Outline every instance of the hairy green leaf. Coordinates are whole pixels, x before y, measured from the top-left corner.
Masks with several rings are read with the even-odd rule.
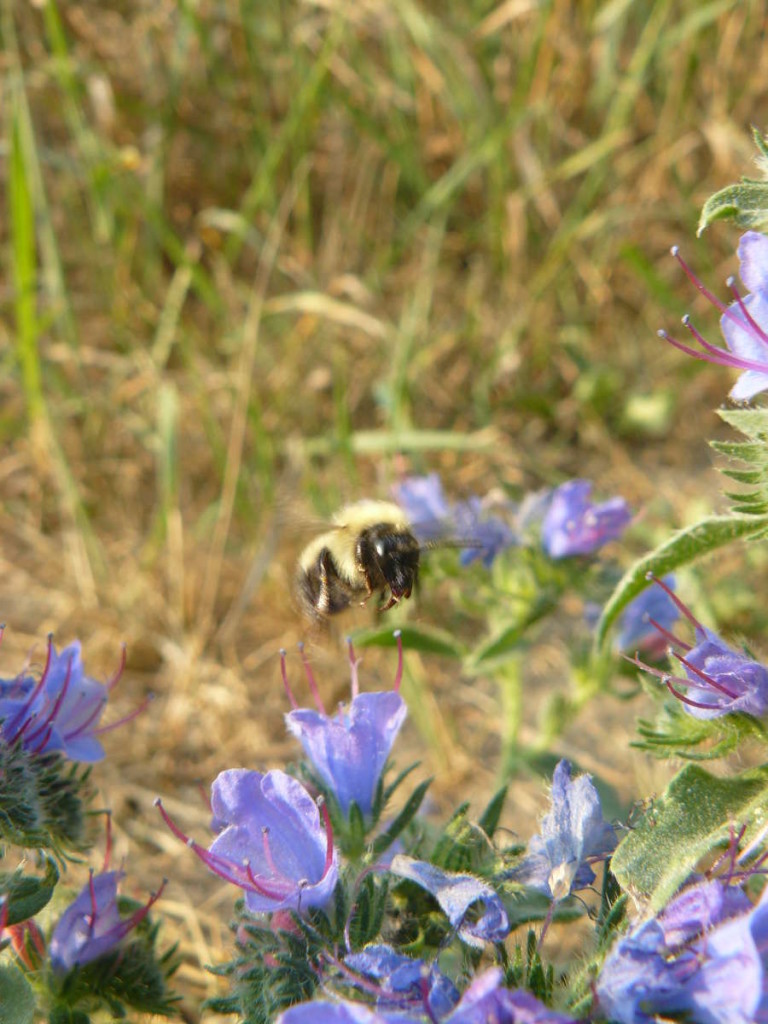
[[[768,181],[761,181],[744,177],[740,183],[719,190],[706,201],[702,209],[696,235],[701,235],[710,224],[720,219],[733,218],[740,228],[764,231],[768,228]],[[768,160],[768,145],[758,129],[753,128],[753,139],[760,154],[758,161],[764,169]]]
[[[0,965],[0,1024],[33,1024],[35,1009],[35,999],[33,991],[20,970],[13,965]]]
[[[701,859],[727,840],[732,829],[746,826],[745,843],[763,829],[768,821],[768,766],[763,766],[729,779],[715,777],[697,765],[689,765],[682,769],[670,783],[663,795],[649,807],[641,823],[630,832],[619,845],[612,858],[611,869],[624,889],[655,912],[662,908],[697,867]]]

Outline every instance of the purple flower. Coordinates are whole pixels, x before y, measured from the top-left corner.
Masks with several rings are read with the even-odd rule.
[[[696,358],[720,365],[729,366],[744,371],[729,393],[734,400],[749,400],[768,387],[768,238],[756,231],[747,231],[739,241],[740,277],[749,292],[743,298],[739,293],[732,276],[726,282],[735,299],[728,307],[703,285],[680,255],[676,245],[671,251],[693,284],[721,313],[720,326],[728,348],[723,348],[706,341],[686,315],[682,322],[702,349],[697,349],[675,339],[663,330],[658,332],[660,336],[679,349]]]
[[[117,885],[123,876],[122,872],[110,871],[95,875],[91,872],[89,881],[71,905],[64,911],[55,928],[48,947],[49,956],[54,972],[62,974],[77,966],[82,966],[111,952],[131,930],[135,928],[146,916],[150,908],[160,896],[165,883],[157,893],[151,896],[147,903],[128,917],[122,918],[117,905]]]
[[[277,1024],[427,1024],[439,1021],[443,1024],[575,1024],[572,1018],[549,1009],[528,992],[521,990],[510,990],[502,986],[503,973],[500,968],[490,968],[475,978],[455,1007],[445,1015],[428,1012],[374,1011],[368,1007],[348,1001],[335,1003],[319,1000],[300,1004],[284,1012],[278,1019]]]
[[[80,641],[75,641],[58,654],[49,638],[47,659],[41,678],[37,682],[30,676],[21,674],[14,679],[0,680],[0,733],[5,742],[11,744],[20,740],[27,750],[40,754],[59,751],[74,761],[95,762],[104,758],[104,749],[97,736],[135,717],[146,705],[112,725],[104,727],[99,725],[110,691],[118,681],[125,665],[125,650],[117,672],[109,684],[102,684],[84,675]]]
[[[480,558],[488,569],[500,551],[519,543],[519,535],[503,518],[489,514],[484,500],[476,496],[452,504],[447,501],[438,474],[433,473],[426,476],[407,478],[394,488],[395,499],[405,512],[419,541],[425,544],[447,538],[460,544],[465,540],[467,544],[460,557],[461,564],[465,566]],[[509,503],[507,511],[514,512],[514,507]]]
[[[208,850],[187,837],[169,817],[158,798],[156,803],[166,823],[175,835],[190,846],[211,871],[244,890],[246,906],[251,913],[263,913],[289,909],[300,913],[312,907],[325,907],[331,900],[338,878],[338,862],[327,809],[322,805],[322,816],[310,794],[296,779],[279,770],[263,773],[242,769],[221,772],[212,785],[212,808],[214,827],[219,833]]]
[[[743,713],[758,717],[763,716],[768,709],[768,668],[745,654],[733,650],[714,633],[699,622],[682,602],[662,581],[656,580],[657,585],[672,599],[680,611],[694,627],[696,644],[692,646],[678,638],[657,623],[656,628],[668,643],[670,655],[683,666],[685,676],[674,675],[647,665],[636,658],[630,660],[639,667],[661,679],[671,693],[681,702],[688,713],[699,719],[712,719],[730,713]]]
[[[473,876],[447,872],[431,864],[402,855],[395,855],[389,869],[391,873],[411,881],[430,892],[435,898],[461,939],[469,945],[480,948],[487,942],[502,942],[510,930],[508,918],[499,896],[490,886]],[[472,906],[479,903],[483,906],[483,914],[477,919],[468,918],[468,912]]]
[[[413,1017],[396,1013],[391,1015],[375,1010],[368,1006],[350,1001],[331,1002],[326,1000],[312,1000],[289,1008],[278,1017],[276,1024],[422,1024],[424,1018],[420,1015]]]
[[[471,540],[473,546],[463,550],[459,561],[465,566],[476,560],[481,559],[485,567],[489,568],[500,553],[510,547],[518,544],[520,539],[515,531],[504,520],[497,516],[488,515],[483,506],[482,500],[477,497],[471,497],[465,501],[455,504],[453,514],[457,538]]]
[[[659,917],[643,922],[618,941],[609,954],[597,980],[597,996],[602,1013],[619,1024],[645,1024],[662,1016],[678,1015],[701,1024],[746,1024],[768,1020],[768,1002],[763,993],[768,957],[768,904],[765,891],[760,903],[753,907],[742,891],[718,879],[701,882],[680,892]]]
[[[445,1020],[444,1024],[526,1024],[574,1024],[572,1018],[549,1009],[528,992],[523,990],[510,990],[501,986],[502,972],[499,968],[490,968],[476,978],[466,991],[457,1007]]]
[[[590,554],[621,534],[631,519],[631,513],[624,499],[617,497],[595,506],[590,500],[592,485],[591,481],[577,479],[568,482],[555,489],[551,496],[549,506],[544,516],[541,533],[542,545],[548,556],[553,559]]]
[[[423,476],[407,477],[393,488],[394,498],[406,514],[417,537],[422,544],[445,536],[446,527],[451,515],[451,507],[446,499],[440,478],[436,472]]]
[[[422,960],[401,954],[386,944],[374,944],[357,953],[348,954],[344,959],[344,965],[363,977],[366,982],[366,991],[372,991],[372,985],[377,988],[376,998],[378,1008],[422,1009],[425,997],[432,1016],[439,1019],[448,1014],[459,1000],[459,993],[451,981],[439,969],[436,962],[428,965]],[[348,978],[350,982],[355,983],[355,978]]]
[[[551,811],[542,820],[541,833],[533,836],[528,845],[528,854],[512,872],[511,877],[545,894],[555,901],[562,900],[571,893],[591,885],[596,878],[589,863],[607,857],[617,844],[614,828],[603,819],[599,796],[588,774],[572,781],[570,762],[561,759],[554,771],[551,795]]]
[[[294,709],[285,715],[288,731],[298,739],[317,773],[335,797],[344,815],[348,816],[351,806],[354,802],[364,817],[370,817],[380,779],[393,745],[407,714],[406,705],[398,691],[402,673],[402,641],[398,630],[397,637],[399,662],[393,691],[362,694],[358,692],[357,660],[350,641],[349,651],[352,679],[352,700],[346,709],[342,705],[334,716],[327,715],[320,701],[315,681],[302,647],[302,656],[312,691],[318,704],[319,711],[298,708],[288,683],[285,662],[285,652],[281,651],[281,666],[285,687]]]
[[[665,649],[667,641],[665,634],[681,615],[680,610],[663,588],[650,586],[628,605],[619,620],[619,630],[614,647],[619,651],[628,651],[644,650],[650,657],[659,657]],[[675,577],[669,574],[663,581],[670,591],[675,591]]]

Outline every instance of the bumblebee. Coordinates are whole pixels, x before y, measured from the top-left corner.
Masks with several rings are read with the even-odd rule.
[[[335,515],[332,528],[311,542],[300,555],[297,574],[297,593],[305,613],[310,617],[321,622],[346,609],[355,602],[363,605],[378,591],[383,596],[379,611],[386,611],[403,599],[410,597],[418,577],[421,548],[403,511],[395,503],[372,500],[363,500],[344,507]]]

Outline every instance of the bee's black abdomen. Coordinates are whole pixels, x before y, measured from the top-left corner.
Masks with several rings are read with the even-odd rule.
[[[362,588],[355,588],[339,576],[335,564],[328,548],[322,548],[313,564],[300,570],[298,581],[299,597],[308,615],[321,620],[344,610],[350,605]]]

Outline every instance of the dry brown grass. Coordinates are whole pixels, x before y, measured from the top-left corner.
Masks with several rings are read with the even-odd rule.
[[[714,500],[717,486],[703,438],[717,429],[709,411],[726,393],[724,374],[684,364],[654,336],[687,302],[667,247],[678,240],[714,282],[733,269],[734,232],[723,227],[701,246],[692,241],[698,208],[709,193],[750,170],[749,124],[768,125],[763,2],[720,4],[710,18],[697,2],[639,4],[503,3],[288,3],[268,12],[252,3],[164,3],[71,3],[7,5],[4,17],[5,133],[26,102],[35,136],[25,151],[37,215],[38,324],[33,340],[43,369],[44,412],[29,423],[30,396],[16,369],[12,237],[7,227],[0,390],[0,609],[9,627],[1,656],[8,671],[51,630],[60,644],[81,637],[89,673],[108,676],[125,641],[129,665],[114,700],[116,717],[153,691],[152,710],[107,740],[108,756],[94,777],[111,807],[132,884],[145,891],[168,875],[165,936],[179,941],[185,962],[178,979],[190,1009],[217,986],[200,966],[226,959],[231,894],[160,826],[151,801],[158,792],[190,832],[205,837],[208,814],[197,790],[225,766],[279,766],[296,753],[284,735],[277,655],[304,636],[288,591],[299,538],[285,509],[324,515],[341,499],[385,490],[404,467],[440,469],[452,492],[541,485],[577,472],[645,507],[648,543]],[[480,801],[494,781],[498,715],[494,689],[413,654],[409,670],[427,685],[433,734],[423,771],[439,773],[434,798],[443,810],[458,791]],[[631,709],[607,700],[584,711],[563,739],[562,751],[631,794],[659,785],[656,769],[604,735],[626,736]],[[335,698],[344,693],[346,665],[335,635],[313,648],[320,676]],[[559,684],[568,666],[562,646],[544,639],[533,670],[543,689]],[[538,783],[519,784],[510,813],[518,829],[542,808]],[[391,655],[368,652],[363,675],[369,683],[392,675]],[[659,417],[627,417],[633,402],[662,395]],[[412,728],[400,764],[424,746]],[[418,431],[448,432],[425,452]],[[416,615],[444,614],[427,596]],[[535,727],[534,697],[525,736]]]

